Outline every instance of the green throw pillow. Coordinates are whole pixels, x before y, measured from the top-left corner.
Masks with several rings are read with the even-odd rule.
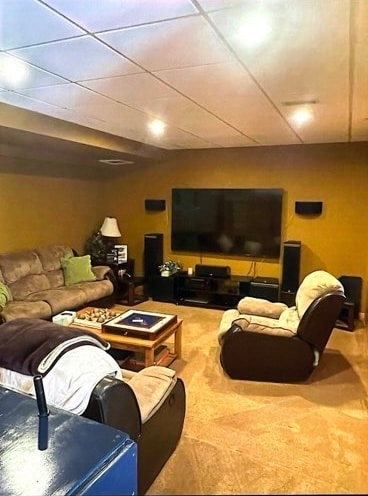
[[[91,267],[91,259],[89,254],[84,256],[76,257],[61,258],[61,264],[64,274],[64,280],[66,286],[82,282],[92,281],[96,279]]]
[[[12,301],[12,295],[8,286],[0,282],[0,309],[3,309],[5,306],[7,302]]]

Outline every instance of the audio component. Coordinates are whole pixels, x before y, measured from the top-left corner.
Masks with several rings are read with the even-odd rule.
[[[226,278],[230,277],[231,273],[231,270],[229,266],[214,266],[198,264],[195,267],[195,275],[201,277],[211,277]]]
[[[163,233],[150,233],[144,235],[144,277],[148,277],[152,275],[159,275],[160,273],[158,268],[163,262]]]
[[[296,214],[307,215],[320,215],[322,212],[322,201],[296,201],[295,204],[295,212]]]
[[[289,306],[295,305],[295,296],[299,286],[300,269],[301,247],[301,241],[285,241],[283,245],[282,275],[280,300]]]
[[[265,277],[255,277],[250,283],[249,296],[257,298],[262,298],[274,302],[279,301],[279,283],[277,278]]]
[[[148,211],[165,211],[166,206],[165,203],[166,203],[165,200],[157,199],[145,199],[145,210]]]

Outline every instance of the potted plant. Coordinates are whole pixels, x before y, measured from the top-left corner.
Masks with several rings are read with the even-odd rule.
[[[87,240],[84,247],[85,253],[90,255],[92,264],[96,265],[101,264],[105,264],[106,260],[107,248],[100,230],[93,233]]]
[[[172,275],[181,269],[181,265],[177,262],[171,260],[163,262],[159,267],[158,267],[160,271],[162,277],[168,277]]]

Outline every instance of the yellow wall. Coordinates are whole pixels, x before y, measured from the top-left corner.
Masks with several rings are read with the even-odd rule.
[[[59,169],[37,170],[36,166],[10,169],[0,166],[0,223],[1,229],[0,252],[55,243],[67,243],[82,253],[85,241],[94,229],[98,229],[106,215],[117,217],[122,234],[121,242],[128,244],[129,255],[136,259],[136,274],[142,273],[143,235],[150,232],[164,232],[164,258],[178,260],[187,268],[198,263],[224,265],[230,265],[233,274],[245,275],[249,272],[252,260],[237,258],[219,258],[206,256],[200,259],[199,254],[170,253],[170,216],[171,188],[176,187],[280,187],[284,189],[283,240],[296,239],[302,242],[301,276],[315,269],[324,268],[336,275],[360,275],[364,278],[363,312],[365,308],[368,273],[368,255],[367,251],[368,211],[366,196],[368,189],[368,143],[344,144],[185,151],[172,152],[165,162],[121,170],[123,174],[105,179],[94,176]],[[306,218],[294,214],[295,200],[323,200],[323,214],[316,218]],[[256,275],[280,277],[281,267],[279,263],[257,260]],[[148,198],[166,199],[166,212],[145,212],[144,200]]]
[[[366,281],[368,274],[368,261],[366,235],[368,228],[368,209],[366,198],[368,187],[368,143],[350,144],[306,145],[296,146],[187,151],[173,152],[170,158],[161,164],[129,171],[125,175],[111,181],[108,187],[107,205],[117,216],[123,235],[122,242],[128,243],[130,256],[136,259],[137,272],[141,271],[144,233],[164,232],[164,258],[179,260],[185,269],[198,263],[224,265],[230,265],[233,274],[248,274],[252,261],[238,258],[227,258],[190,256],[182,253],[170,253],[170,216],[171,188],[176,187],[278,187],[284,188],[283,240],[293,239],[302,241],[301,277],[316,269],[325,269],[336,275],[361,275]],[[320,217],[308,218],[294,214],[294,203],[298,200],[312,200],[323,201],[323,213]],[[281,265],[274,262],[256,261],[256,275],[281,277]],[[145,212],[144,198],[165,199],[167,204],[166,212]]]
[[[103,202],[100,195],[101,181],[72,177],[53,177],[28,173],[0,173],[0,224],[1,228],[0,245],[0,252],[11,251],[18,249],[31,248],[56,243],[60,244],[64,243],[70,245],[81,254],[83,250],[84,242],[94,229],[98,229],[102,223],[105,213]]]

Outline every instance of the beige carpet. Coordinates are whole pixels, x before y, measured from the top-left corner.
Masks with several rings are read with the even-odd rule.
[[[223,311],[198,308],[148,301],[133,308],[176,314],[183,319],[183,358],[174,362],[173,366],[185,382],[187,398],[187,411],[182,438],[176,450],[149,490],[147,494],[305,494],[368,493],[368,402],[367,398],[368,378],[368,334],[365,328],[350,332],[335,329],[320,363],[307,384],[278,384],[231,380],[225,376],[218,362],[217,330]]]

